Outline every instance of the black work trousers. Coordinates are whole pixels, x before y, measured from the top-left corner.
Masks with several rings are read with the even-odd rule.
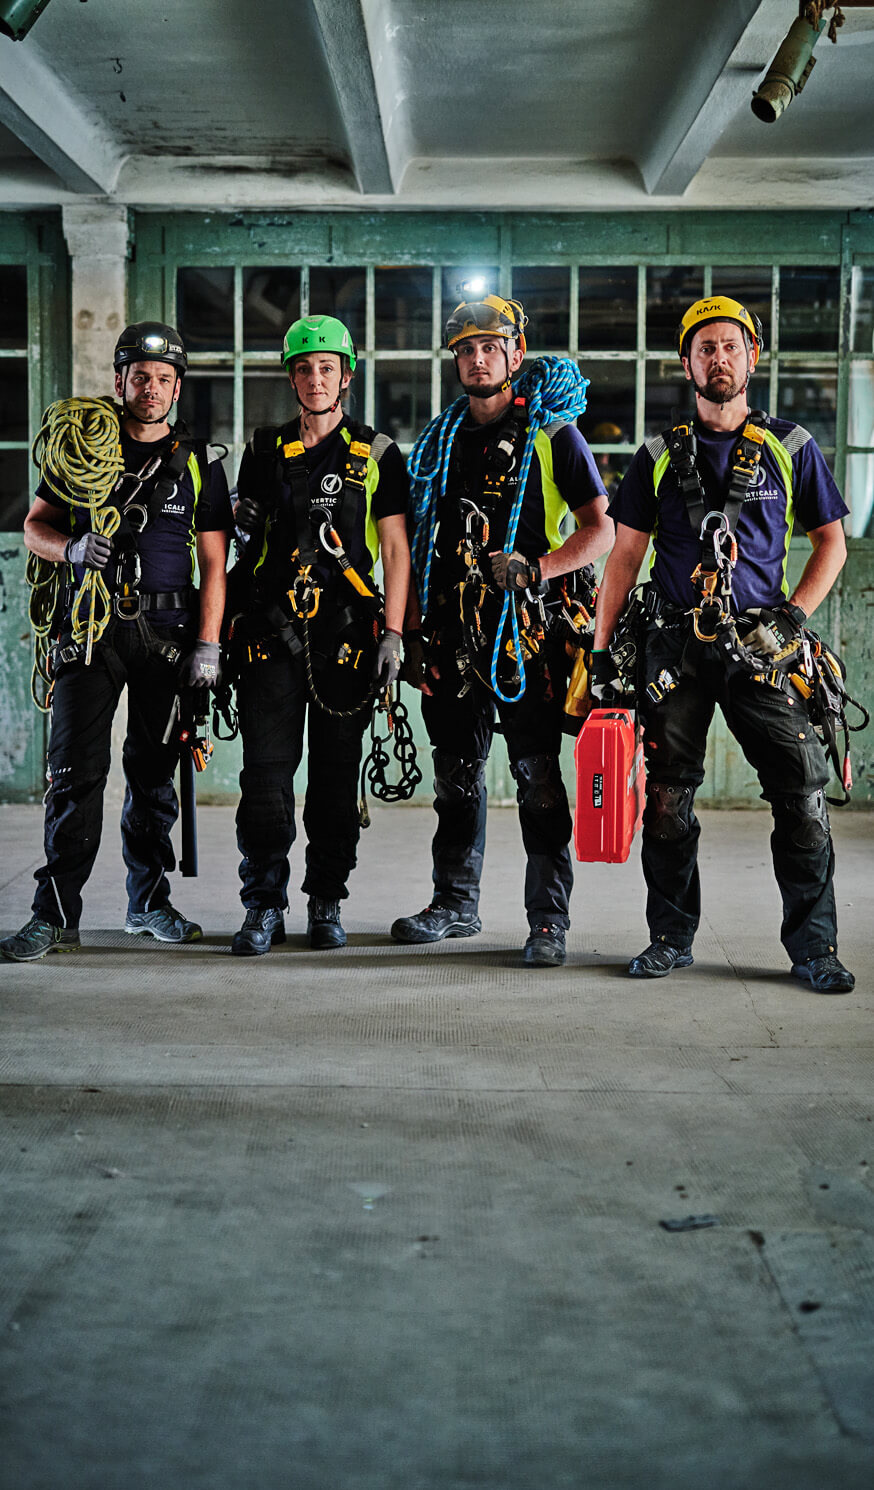
[[[647,774],[647,803],[643,818],[642,863],[648,889],[647,916],[651,936],[684,949],[690,947],[700,919],[700,888],[697,861],[700,826],[694,812],[694,793],[703,780],[707,734],[717,703],[756,776],[773,815],[772,859],[783,907],[781,939],[793,963],[824,954],[838,945],[833,885],[834,857],[823,790],[830,776],[825,754],[801,700],[740,671],[728,676],[720,656],[709,645],[694,646],[694,676],[681,669],[690,626],[686,622],[671,629],[648,624],[641,640],[641,706]],[[646,685],[660,677],[665,696],[656,704],[646,693]]]
[[[78,928],[82,907],[81,893],[93,867],[101,839],[104,791],[110,764],[111,725],[125,684],[128,692],[128,720],[122,760],[126,784],[121,830],[129,908],[139,913],[166,904],[171,896],[167,873],[176,867],[170,834],[179,810],[172,779],[180,755],[177,737],[164,744],[163,737],[179,686],[177,667],[150,648],[134,623],[115,621],[109,634],[95,645],[90,665],[81,660],[60,665],[54,682],[48,757],[50,784],[45,801],[45,862],[37,871],[33,912],[55,926]],[[152,633],[183,648],[190,640],[190,627]]]
[[[347,898],[347,880],[356,863],[359,834],[358,787],[363,734],[370,717],[369,705],[350,717],[336,717],[321,710],[309,697],[304,661],[273,641],[269,660],[244,663],[236,686],[243,749],[243,767],[240,777],[241,797],[236,817],[243,904],[248,908],[286,908],[290,850],[295,839],[294,776],[303,756],[305,727],[307,748],[307,781],[303,818],[307,842],[302,890],[307,895],[329,900]],[[348,689],[332,688],[326,695],[332,708],[342,709],[362,696],[361,682],[357,677]]]
[[[422,696],[423,717],[433,749],[437,826],[432,842],[434,902],[471,914],[477,912],[486,835],[487,798],[484,775],[498,714],[516,786],[521,830],[527,859],[524,890],[525,909],[531,928],[548,922],[566,929],[569,925],[569,902],[573,879],[570,853],[571,817],[559,762],[565,669],[563,644],[548,648],[545,662],[528,663],[526,689],[519,703],[505,704],[477,682],[460,698],[461,681],[456,664],[457,639],[452,631],[441,632],[431,652],[440,674],[432,697]]]

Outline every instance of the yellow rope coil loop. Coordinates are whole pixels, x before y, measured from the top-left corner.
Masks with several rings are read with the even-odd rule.
[[[74,510],[88,509],[90,529],[112,536],[120,521],[117,509],[107,505],[124,466],[120,440],[119,409],[110,397],[94,398],[75,397],[49,405],[32,448],[32,458],[49,488]],[[63,574],[63,566],[29,555],[26,576],[31,592],[29,610],[35,641],[35,657],[32,684],[34,703],[45,712],[51,685],[47,658],[51,627]],[[93,645],[101,636],[111,616],[111,598],[100,570],[88,570],[73,600],[73,640],[86,643],[86,663],[90,662]]]

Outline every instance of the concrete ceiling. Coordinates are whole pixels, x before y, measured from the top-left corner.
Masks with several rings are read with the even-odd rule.
[[[777,124],[765,125],[751,115],[750,96],[797,13],[797,0],[538,0],[537,5],[511,0],[203,0],[51,0],[23,41],[0,38],[0,206],[19,207],[97,199],[153,207],[402,207],[589,209],[682,206],[870,207],[874,199],[874,4],[849,8],[836,46],[821,38],[809,84]]]

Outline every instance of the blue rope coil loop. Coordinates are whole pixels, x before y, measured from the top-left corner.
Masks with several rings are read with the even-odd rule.
[[[427,425],[414,446],[408,461],[412,502],[412,558],[423,614],[427,611],[438,511],[446,493],[452,443],[470,404],[463,395]],[[548,423],[559,420],[573,423],[586,411],[588,382],[572,359],[547,356],[537,359],[512,385],[513,395],[524,397],[528,405],[528,428],[519,473],[517,492],[507,527],[505,552],[513,552],[537,432]],[[525,665],[520,642],[516,609],[510,591],[506,591],[491,660],[490,681],[495,694],[502,702],[513,703],[522,698],[526,685]],[[499,686],[497,671],[508,614],[519,668],[520,684],[516,695],[506,695]]]

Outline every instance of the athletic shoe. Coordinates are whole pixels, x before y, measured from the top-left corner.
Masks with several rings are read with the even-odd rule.
[[[78,928],[60,928],[34,915],[16,934],[0,941],[0,951],[6,959],[21,962],[36,960],[53,951],[78,951],[81,945]]]
[[[792,975],[811,984],[814,990],[821,993],[841,994],[852,991],[855,986],[855,977],[841,963],[834,952],[821,956],[812,958],[792,966]]]
[[[318,950],[327,950],[346,946],[346,934],[340,923],[340,902],[336,900],[326,900],[311,896],[308,902],[308,919],[307,932],[311,948]]]
[[[286,939],[283,910],[275,907],[248,908],[243,925],[234,936],[231,947],[232,954],[240,956],[253,956],[266,954],[273,944],[284,943]]]
[[[166,904],[153,910],[141,912],[128,910],[124,929],[126,933],[134,935],[150,935],[160,941],[168,943],[189,943],[202,938],[202,927],[184,918],[168,901]]]
[[[657,978],[666,976],[676,968],[683,968],[692,965],[694,960],[689,949],[681,949],[662,941],[657,941],[652,943],[629,963],[627,971],[629,976],[637,978]]]
[[[418,914],[397,919],[390,928],[390,935],[396,941],[403,943],[432,943],[447,938],[460,938],[473,936],[481,931],[481,921],[476,914],[462,912],[435,903],[428,906]]]
[[[545,924],[531,930],[523,951],[523,961],[527,966],[538,967],[554,967],[563,965],[566,959],[565,932],[563,928],[550,924]]]

